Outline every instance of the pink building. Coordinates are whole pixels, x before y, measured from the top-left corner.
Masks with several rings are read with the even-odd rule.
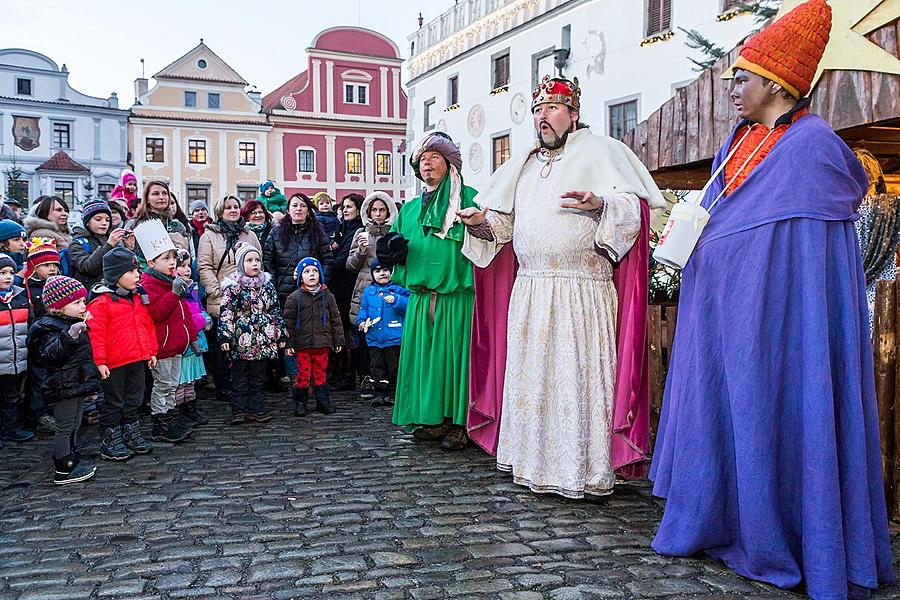
[[[401,59],[398,47],[385,36],[373,31],[356,27],[336,27],[321,32],[307,50],[308,62],[306,70],[263,97],[263,107],[273,128],[269,137],[270,153],[279,171],[268,175],[282,188],[287,196],[298,191],[310,195],[323,190],[338,200],[352,191],[366,195],[374,191],[383,191],[401,200],[405,172],[405,149],[407,98],[400,84]]]

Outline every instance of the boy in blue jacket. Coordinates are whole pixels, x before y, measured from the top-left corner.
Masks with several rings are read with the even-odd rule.
[[[371,403],[373,407],[394,405],[392,397],[396,384],[404,318],[410,293],[407,289],[390,281],[392,273],[390,268],[382,266],[376,258],[370,265],[374,282],[364,290],[356,323],[360,330],[366,334],[366,340],[369,347],[370,367],[375,386],[375,395]]]

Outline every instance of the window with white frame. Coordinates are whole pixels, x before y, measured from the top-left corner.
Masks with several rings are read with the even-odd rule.
[[[188,160],[189,164],[206,164],[207,160],[206,151],[206,140],[188,140]]]
[[[220,94],[218,93],[209,92],[207,96],[208,102],[208,109],[212,109],[216,110],[220,109]]]
[[[187,184],[186,188],[187,194],[187,204],[188,206],[196,200],[201,200],[209,206],[210,189],[210,185],[206,184]]]
[[[368,104],[368,92],[369,88],[368,84],[350,83],[345,82],[344,86],[345,92],[344,102],[347,104]]]
[[[609,105],[609,136],[614,138],[621,139],[637,125],[637,100],[630,100],[623,102]]]
[[[97,191],[98,197],[104,200],[108,201],[111,194],[116,184],[108,183],[98,183],[97,187]]]
[[[311,173],[315,172],[315,152],[313,149],[305,148],[298,149],[297,164],[297,170],[301,173]]]
[[[253,142],[238,142],[238,153],[239,165],[244,166],[256,166],[256,144]]]
[[[391,153],[380,152],[376,154],[376,175],[388,176],[391,175],[392,157]]]
[[[62,122],[53,122],[53,148],[67,149],[71,148],[71,124]]]
[[[54,195],[61,197],[71,209],[74,205],[75,189],[75,185],[74,181],[68,180],[56,180],[54,183]]]
[[[184,106],[187,108],[197,108],[197,92],[193,91],[184,91]]]
[[[432,121],[433,117],[432,112],[437,99],[432,98],[424,102],[424,121],[423,130],[428,131],[434,128],[435,124]]]
[[[672,0],[647,0],[647,28],[646,35],[651,36],[671,30],[672,4]]]
[[[149,137],[145,139],[145,162],[159,163],[164,162],[164,138]]]
[[[236,189],[237,189],[237,195],[241,200],[244,205],[248,200],[252,200],[256,198],[258,191],[258,187],[254,185],[248,185],[246,186],[238,185]]]
[[[32,79],[28,78],[16,78],[16,91],[17,95],[32,96],[33,94],[33,83]]]
[[[361,175],[363,172],[363,152],[356,150],[348,150],[346,154],[346,171],[348,175]]]

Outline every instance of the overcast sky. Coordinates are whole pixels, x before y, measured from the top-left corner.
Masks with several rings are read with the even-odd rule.
[[[305,50],[319,31],[338,25],[364,26],[388,36],[398,45],[404,59],[408,52],[407,36],[416,30],[419,11],[428,22],[452,5],[452,0],[421,0],[417,2],[393,0],[185,0],[0,0],[0,48],[19,47],[37,51],[68,67],[70,84],[79,92],[106,98],[113,90],[119,94],[121,109],[133,104],[133,80],[141,75],[140,59],[145,58],[147,78],[192,49],[202,37],[206,44],[249,82],[265,94],[306,68]]]

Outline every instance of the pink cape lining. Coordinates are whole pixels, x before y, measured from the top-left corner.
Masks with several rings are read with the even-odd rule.
[[[618,294],[617,361],[611,451],[612,465],[617,475],[631,479],[646,478],[649,443],[649,390],[647,332],[648,310],[649,205],[641,200],[641,229],[634,246],[614,269],[613,281]],[[469,438],[490,454],[496,455],[499,433],[506,359],[509,302],[518,267],[512,244],[506,244],[486,269],[475,268],[475,301],[470,360],[470,401],[468,417]]]

